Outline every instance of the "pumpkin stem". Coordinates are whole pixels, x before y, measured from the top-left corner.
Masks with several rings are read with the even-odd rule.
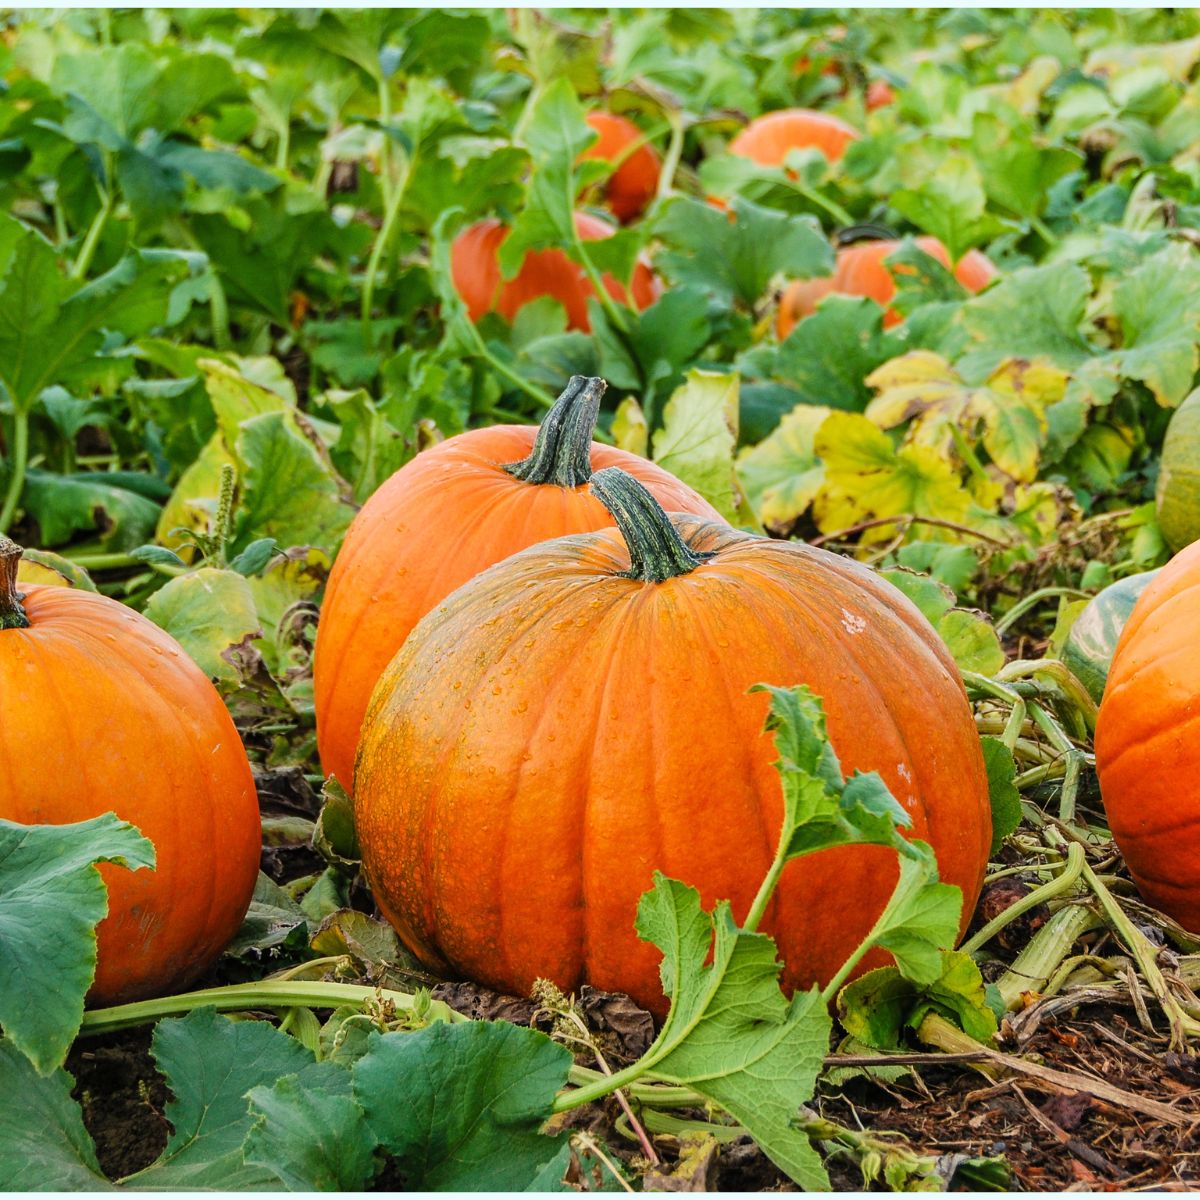
[[[712,552],[697,552],[689,548],[679,534],[670,518],[647,489],[630,475],[615,466],[598,471],[591,479],[591,490],[612,515],[627,545],[632,566],[626,574],[630,578],[656,583],[687,574],[713,556]]]
[[[566,488],[574,488],[587,483],[591,477],[591,445],[601,399],[608,386],[603,379],[577,375],[572,377],[541,423],[532,452],[525,460],[505,465],[504,469],[519,480],[535,484],[553,484]]]
[[[6,536],[0,533],[0,630],[28,628],[29,621],[21,604],[22,596],[17,589],[17,572],[23,550]]]

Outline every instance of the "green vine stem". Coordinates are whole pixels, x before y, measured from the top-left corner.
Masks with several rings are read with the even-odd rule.
[[[505,465],[504,470],[521,481],[538,485],[552,484],[565,488],[575,488],[588,483],[591,478],[591,447],[601,399],[608,385],[601,378],[574,375],[541,423],[532,452],[523,460]]]
[[[364,329],[364,337],[369,349],[372,338],[371,326],[376,280],[385,252],[391,241],[408,183],[416,168],[416,148],[406,160],[400,179],[391,190],[381,227],[374,241],[365,272],[363,292],[361,303],[361,318]]]
[[[11,455],[8,484],[3,504],[0,508],[0,533],[6,533],[15,518],[18,505],[24,490],[28,461],[29,439],[29,413],[18,407],[13,413]]]
[[[17,573],[23,552],[22,548],[0,533],[0,631],[14,629],[28,628],[30,623],[21,602],[22,598],[17,586]]]
[[[1060,909],[1036,933],[996,984],[1007,1011],[1011,1011],[1020,1006],[1022,996],[1027,993],[1040,991],[1059,968],[1080,936],[1100,923],[1096,914],[1087,905],[1071,904]]]
[[[1055,659],[1017,660],[1009,663],[996,674],[996,681],[1007,683],[1029,676],[1043,676],[1048,678],[1060,696],[1080,714],[1088,732],[1094,732],[1098,710],[1095,702],[1084,686],[1062,661]]]
[[[611,467],[597,472],[591,479],[592,491],[613,517],[628,547],[631,563],[627,577],[645,582],[660,583],[690,573],[712,556],[712,552],[695,552],[685,544],[666,513],[643,485],[619,468]]]
[[[997,634],[1002,634],[1014,624],[1023,615],[1037,606],[1042,600],[1058,597],[1068,597],[1074,599],[1091,599],[1091,593],[1068,587],[1045,587],[1030,593],[1017,602],[1001,617],[996,621],[994,627]]]
[[[294,1007],[335,1008],[344,1005],[363,1005],[380,1001],[391,1004],[399,1011],[412,1012],[416,1006],[416,997],[412,994],[357,985],[289,980],[263,980],[257,982],[206,989],[85,1012],[80,1034],[97,1035],[150,1023],[162,1018],[183,1016],[201,1007],[212,1007],[222,1012],[241,1012],[259,1009],[286,1009]],[[429,1010],[435,1019],[450,1023],[461,1023],[470,1020],[439,1001],[429,1001]]]
[[[1189,1038],[1200,1037],[1200,1020],[1194,1005],[1184,1006],[1171,992],[1157,961],[1158,949],[1133,923],[1105,885],[1085,862],[1083,869],[1083,876],[1088,886],[1096,896],[1109,926],[1131,952],[1140,973],[1170,1021],[1172,1047],[1181,1048]]]
[[[971,954],[979,950],[999,932],[1018,917],[1040,904],[1065,894],[1074,887],[1080,877],[1084,863],[1084,851],[1081,845],[1074,843],[1069,848],[1066,861],[1057,877],[1035,889],[1006,909],[960,946],[961,951]]]

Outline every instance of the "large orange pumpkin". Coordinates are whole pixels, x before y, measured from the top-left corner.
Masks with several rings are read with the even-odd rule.
[[[486,312],[498,312],[510,322],[524,305],[542,296],[551,296],[564,304],[570,329],[591,331],[586,302],[595,292],[582,267],[557,248],[528,251],[515,278],[503,280],[497,255],[510,230],[498,220],[490,217],[473,225],[458,234],[451,247],[451,274],[456,289],[466,304],[471,320],[478,321]],[[639,310],[651,306],[657,297],[657,283],[648,263],[640,258],[635,267],[631,284],[632,302]],[[608,223],[587,213],[575,213],[576,230],[584,241],[610,237],[615,230]],[[609,295],[621,303],[631,302],[623,285],[607,272],[601,278]]]
[[[887,307],[896,292],[895,280],[884,261],[903,245],[899,240],[879,240],[853,244],[838,251],[834,274],[830,277],[793,282],[783,292],[777,314],[777,334],[782,341],[798,322],[813,313],[821,300],[830,293],[871,298],[885,308],[884,325],[890,328],[902,320],[902,315]],[[996,269],[988,258],[978,251],[970,250],[954,266],[955,278],[972,294],[981,290],[996,276]],[[914,239],[919,248],[949,269],[951,264],[947,248],[936,237],[920,236]]]
[[[962,888],[969,916],[980,888],[991,836],[988,786],[972,715],[955,664],[933,629],[904,595],[863,565],[807,545],[766,539],[661,509],[644,488],[618,470],[595,474],[591,489],[611,508],[620,528],[544,543],[505,560],[451,595],[419,624],[378,683],[364,727],[357,766],[355,808],[364,866],[378,906],[421,960],[521,996],[542,975],[570,990],[583,982],[628,993],[655,1012],[664,1012],[657,951],[634,935],[635,909],[656,868],[699,888],[706,905],[726,897],[743,919],[772,860],[782,823],[782,794],[773,742],[761,733],[769,698],[747,692],[754,683],[807,684],[824,699],[832,741],[845,769],[878,770],[912,818],[912,834],[934,846],[943,879]],[[828,981],[877,919],[897,880],[896,854],[884,847],[833,849],[789,864],[762,927],[778,939],[788,987]]]
[[[184,987],[203,973],[233,937],[247,911],[257,876],[262,834],[255,785],[237,730],[213,685],[172,638],[141,615],[100,594],[68,588],[29,585],[18,595],[15,575],[21,550],[0,536],[0,817],[25,824],[66,824],[112,812],[137,826],[155,845],[157,869],[132,872],[109,864],[99,867],[109,891],[109,914],[98,926],[98,966],[89,1001],[98,1004],[122,1003]]]
[[[721,520],[702,497],[663,469],[638,456],[591,441],[604,382],[575,376],[538,429],[530,426],[494,426],[461,434],[424,451],[398,471],[373,495],[353,522],[330,577],[316,640],[314,674],[318,743],[323,769],[349,789],[362,720],[379,677],[419,619],[463,583],[513,553],[550,538],[596,530],[613,524],[608,512],[585,487],[593,470],[617,464],[640,479],[669,507]]]
[[[755,119],[736,135],[729,146],[730,153],[746,158],[762,166],[781,166],[792,149],[816,148],[831,162],[839,161],[849,144],[860,137],[860,133],[844,121],[828,113],[804,108],[791,108],[768,113]]]
[[[1095,738],[1096,766],[1110,827],[1138,888],[1146,899],[1189,930],[1200,933],[1200,640],[1200,542],[1194,543],[1172,559],[1142,593],[1133,608],[1117,644],[1099,712]]]
[[[619,160],[620,164],[603,184],[605,200],[616,217],[623,223],[631,221],[642,213],[654,197],[658,187],[661,162],[654,147],[643,141],[643,132],[628,118],[603,111],[593,111],[586,116],[587,124],[599,134],[598,139],[582,153],[581,159]],[[632,151],[627,148],[642,142]]]

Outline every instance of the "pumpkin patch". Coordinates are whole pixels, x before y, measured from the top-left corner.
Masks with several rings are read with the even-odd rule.
[[[1188,8],[346,8],[9,9],[0,54],[0,1175],[13,1192],[1027,1192],[1200,1190],[1200,718],[1195,666],[1200,592],[1200,15]]]

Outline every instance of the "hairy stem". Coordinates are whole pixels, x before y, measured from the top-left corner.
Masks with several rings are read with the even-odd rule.
[[[15,517],[19,502],[24,490],[28,461],[29,439],[29,413],[19,407],[13,413],[13,429],[8,483],[3,504],[0,508],[0,534],[7,532]]]

